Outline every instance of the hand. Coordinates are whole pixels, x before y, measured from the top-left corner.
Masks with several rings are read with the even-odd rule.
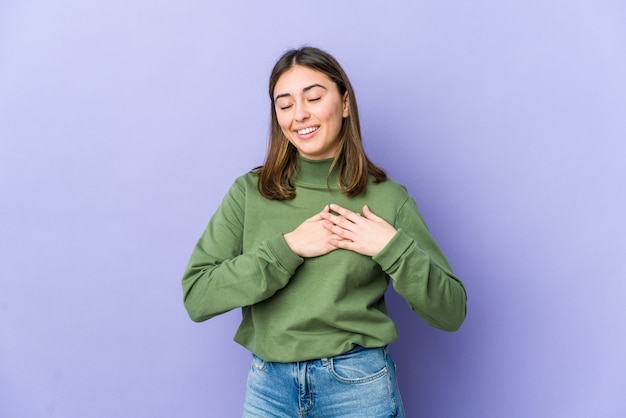
[[[332,215],[329,211],[323,211],[320,215],[325,221],[322,226],[336,237],[330,237],[330,244],[336,247],[354,251],[360,254],[371,256],[378,254],[389,242],[397,232],[395,228],[372,212],[367,205],[363,206],[363,216],[353,212],[333,203],[329,208],[339,215]]]
[[[309,258],[324,255],[338,248],[330,243],[342,239],[331,231],[323,227],[324,219],[323,217],[331,213],[328,204],[321,212],[304,221],[293,231],[284,235],[284,239],[293,252],[299,256],[305,258]]]

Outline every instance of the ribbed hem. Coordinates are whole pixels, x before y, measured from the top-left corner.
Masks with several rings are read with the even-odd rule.
[[[288,245],[282,235],[278,235],[272,238],[271,238],[266,241],[267,247],[280,263],[283,268],[293,274],[298,267],[304,262],[304,259],[295,254]]]
[[[414,244],[414,240],[410,237],[400,228],[390,241],[378,254],[373,257],[373,260],[378,263],[385,272],[389,272],[397,262],[401,259],[403,254]]]

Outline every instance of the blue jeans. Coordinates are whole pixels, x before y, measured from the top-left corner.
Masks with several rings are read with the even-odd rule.
[[[378,418],[405,417],[396,378],[395,367],[386,347],[370,349],[357,346],[346,353],[333,357],[294,363],[283,363],[267,362],[254,355],[248,378],[243,418],[294,418],[298,417],[317,418]]]

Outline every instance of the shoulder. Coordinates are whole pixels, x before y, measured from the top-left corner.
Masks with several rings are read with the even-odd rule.
[[[362,200],[369,206],[372,211],[393,225],[397,225],[399,217],[405,211],[407,206],[414,206],[414,201],[408,192],[405,186],[389,178],[384,181],[379,183],[370,182],[366,192]]]
[[[236,178],[228,190],[224,199],[225,201],[236,202],[240,202],[252,195],[258,194],[258,177],[252,172],[248,172]]]
[[[239,190],[245,192],[252,190],[258,190],[258,183],[259,179],[256,170],[252,170],[237,177],[234,181],[231,186],[231,191],[234,189]]]
[[[242,188],[251,188],[249,187],[257,188],[258,182],[258,176],[254,170],[242,175],[236,178],[233,185],[234,186]]]
[[[368,192],[378,195],[383,195],[387,198],[392,199],[395,201],[399,200],[404,201],[411,198],[405,186],[401,184],[390,178],[388,178],[384,181],[379,183],[374,183],[372,180],[368,185]]]

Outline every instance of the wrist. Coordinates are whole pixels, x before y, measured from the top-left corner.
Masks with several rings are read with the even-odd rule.
[[[283,234],[283,238],[285,241],[290,250],[295,254],[299,256],[301,255],[295,250],[294,245],[292,232],[289,233],[287,233]]]

